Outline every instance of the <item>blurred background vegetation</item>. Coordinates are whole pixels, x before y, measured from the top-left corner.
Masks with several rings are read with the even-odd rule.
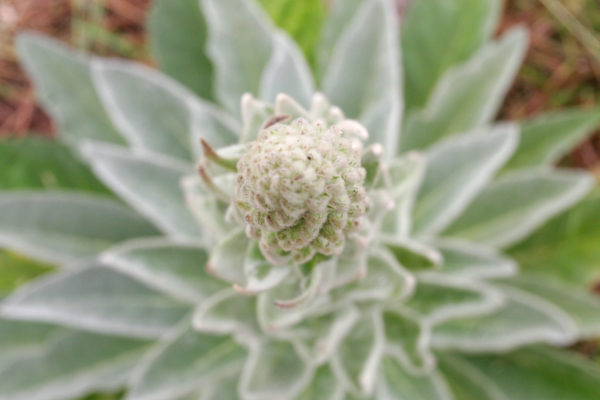
[[[72,45],[98,54],[124,57],[150,63],[144,24],[152,0],[0,0],[0,135],[21,136],[31,133],[47,136],[52,135],[54,129],[46,114],[36,105],[34,94],[16,59],[12,43],[15,32],[26,29],[41,31],[64,40]],[[597,0],[505,0],[500,32],[516,24],[525,24],[531,32],[531,45],[525,62],[501,112],[500,117],[511,120],[521,118],[547,110],[558,109],[570,106],[590,106],[600,103],[600,8]],[[309,0],[315,7],[302,7],[305,13],[310,9],[311,16],[300,16],[288,10],[295,2],[286,0],[261,0],[275,19],[294,35],[307,54],[311,55],[311,49],[319,35],[319,23],[324,17],[327,0]],[[597,134],[573,152],[567,161],[572,165],[600,171],[600,135]],[[400,13],[410,0],[397,0]],[[285,14],[295,18],[277,18],[277,14]],[[315,22],[309,26],[301,22],[307,20]]]
[[[60,154],[69,150],[39,137],[51,137],[56,130],[49,118],[37,104],[33,90],[18,62],[13,46],[14,35],[21,30],[32,29],[54,36],[78,48],[102,55],[125,57],[151,64],[144,24],[152,0],[0,0],[0,137],[28,137],[24,139],[4,141],[0,149],[0,189],[23,187],[76,187],[94,191],[104,191],[103,187],[84,166]],[[501,110],[499,118],[510,120],[520,119],[545,111],[571,107],[597,107],[600,102],[600,0],[505,0],[499,34],[515,24],[525,24],[531,32],[531,43],[525,62]],[[312,7],[301,6],[303,15],[289,11],[300,0],[260,0],[277,23],[291,33],[310,57],[319,34],[319,26],[325,15],[327,0],[301,0],[312,3]],[[0,251],[0,298],[23,282],[51,268],[25,259],[13,253]],[[593,171],[600,178],[600,131],[580,145],[561,163]],[[579,236],[568,233],[573,246],[571,254],[589,254],[592,250],[582,252],[580,246],[599,247],[579,239],[586,234],[582,230]],[[580,343],[575,348],[600,360],[598,343]],[[417,0],[398,0],[398,11],[402,13],[408,2]],[[557,232],[569,224],[559,219],[554,222]],[[591,230],[600,229],[594,221],[587,221]],[[113,398],[97,396],[87,400],[99,400]],[[53,146],[53,151],[46,151],[48,146]],[[600,284],[595,288],[600,294]],[[53,174],[58,168],[61,174]]]

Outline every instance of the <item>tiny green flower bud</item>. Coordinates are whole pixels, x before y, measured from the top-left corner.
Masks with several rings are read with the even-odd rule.
[[[347,235],[357,229],[367,208],[367,198],[364,186],[365,172],[361,165],[362,142],[355,136],[367,134],[364,128],[354,121],[343,121],[328,128],[322,121],[312,122],[299,118],[287,123],[278,123],[261,130],[256,141],[250,143],[237,165],[238,172],[234,194],[234,205],[243,217],[248,236],[257,239],[264,255],[275,264],[283,263],[289,253],[298,264],[308,261],[318,252],[327,256],[341,253]]]

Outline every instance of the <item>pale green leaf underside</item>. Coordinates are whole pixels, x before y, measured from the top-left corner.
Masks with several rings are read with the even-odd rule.
[[[166,157],[148,153],[132,152],[124,148],[109,145],[87,142],[82,148],[94,171],[101,180],[116,193],[165,232],[174,237],[201,237],[202,230],[186,206],[182,189],[180,185],[180,179],[192,170],[191,166]]]
[[[0,245],[22,252],[32,257],[51,263],[66,263],[95,255],[115,243],[129,238],[155,235],[157,230],[137,214],[111,198],[73,192],[48,191],[46,192],[8,192],[0,193]]]
[[[293,399],[300,393],[309,382],[312,375],[313,369],[307,362],[300,357],[291,343],[286,341],[266,340],[266,342],[252,347],[240,379],[240,392],[245,400],[270,400]]]
[[[438,272],[440,274],[448,274],[448,276],[471,278],[492,278],[510,276],[517,273],[517,265],[513,260],[501,255],[493,248],[483,245],[465,241],[448,239],[437,239],[434,246],[440,251],[443,261]]]
[[[127,397],[128,400],[171,400],[199,389],[209,388],[217,385],[218,378],[238,368],[245,357],[245,352],[230,336],[218,336],[197,332],[190,329],[187,322],[166,336],[157,344],[153,350],[138,366],[131,383],[132,388]]]
[[[427,375],[415,376],[410,374],[399,364],[394,360],[386,357],[383,361],[382,370],[383,380],[376,397],[379,400],[451,400],[452,398],[446,383],[440,375],[436,373]]]
[[[120,143],[124,142],[112,125],[93,86],[88,56],[73,51],[57,41],[32,33],[26,33],[18,37],[17,44],[19,55],[34,83],[40,100],[59,125],[61,139],[71,145],[77,146],[81,140],[88,139]]]
[[[35,323],[24,321],[4,319],[0,319],[0,371],[21,358],[26,358],[34,354],[39,354],[45,350],[45,344],[58,335],[65,331],[57,326],[43,323]]]
[[[258,94],[262,72],[271,56],[272,46],[272,37],[274,29],[268,18],[256,3],[239,0],[200,0],[201,7],[207,23],[208,31],[207,52],[215,68],[214,83],[216,97],[229,111],[238,117],[240,109],[240,97],[245,93]]]
[[[119,389],[126,381],[132,369],[148,346],[148,342],[139,340],[112,336],[105,336],[92,333],[67,331],[47,343],[45,350],[19,360],[6,369],[0,371],[0,400],[61,400],[80,396],[93,391],[114,391]]]
[[[151,52],[156,59],[161,70],[192,90],[198,95],[207,99],[213,99],[213,68],[205,52],[206,36],[206,23],[198,0],[154,0],[147,22],[147,28]]]
[[[102,254],[101,260],[115,269],[147,285],[185,302],[198,303],[215,293],[227,287],[226,283],[207,274],[205,270],[208,259],[208,255],[205,249],[196,244],[178,243],[167,238],[156,238],[152,239],[141,239],[128,241],[116,246],[112,247]]]
[[[469,205],[471,201],[511,155],[518,143],[518,129],[511,125],[502,125],[489,129],[483,129],[470,135],[443,142],[429,150],[426,154],[426,172],[418,194],[413,212],[413,231],[416,236],[433,236],[442,230]]]
[[[525,345],[533,343],[544,342],[555,344],[567,344],[575,338],[576,327],[573,321],[559,308],[539,297],[512,289],[509,293],[505,287],[504,291],[508,298],[503,307],[487,315],[450,320],[434,328],[432,340],[433,347],[444,349],[457,349],[468,352],[507,351]]]
[[[190,103],[194,100],[191,93],[164,75],[154,70],[136,63],[118,60],[105,60],[97,59],[92,64],[92,70],[97,92],[114,124],[120,131],[131,147],[167,155],[185,160],[191,160],[190,144]]]
[[[572,285],[565,284],[558,281],[551,280],[552,278],[539,274],[524,272],[518,276],[505,281],[511,286],[519,288],[535,295],[551,303],[559,308],[573,320],[578,329],[578,335],[582,337],[592,337],[600,334],[600,299],[593,295],[585,292]]]
[[[370,132],[370,142],[384,145],[387,156],[393,156],[397,147],[401,114],[401,99],[399,94],[401,83],[397,38],[396,31],[397,27],[391,0],[372,0],[364,3],[344,30],[332,53],[331,61],[324,75],[322,86],[324,92],[333,103],[341,108],[348,117],[360,120]]]
[[[496,0],[421,0],[409,3],[401,30],[402,52],[411,56],[403,59],[405,88],[404,93],[407,109],[419,108],[425,105],[431,92],[440,78],[448,69],[469,59],[493,34],[500,9],[500,2]]]
[[[587,400],[597,398],[600,382],[600,369],[592,363],[585,360],[580,356],[563,351],[540,348],[531,348],[510,353],[505,355],[449,356],[447,360],[460,361],[447,364],[447,368],[453,368],[458,373],[456,385],[461,385],[464,379],[471,380],[473,385],[477,386],[489,395],[490,400],[546,400],[550,399],[573,400]],[[460,397],[461,400],[479,400],[483,397]],[[475,371],[474,377],[471,371]]]
[[[446,136],[461,134],[488,123],[493,119],[520,65],[526,48],[527,36],[524,30],[517,28],[508,32],[497,42],[492,42],[484,47],[465,63],[451,69],[439,80],[424,109],[410,113],[406,120],[401,138],[400,149],[404,151],[415,149],[425,149]]]
[[[546,170],[522,171],[509,175],[489,185],[475,198],[466,211],[443,232],[443,236],[458,237],[501,247],[505,247],[522,239],[547,220],[580,200],[591,188],[593,180],[588,174],[580,172],[563,170],[554,171]]]
[[[531,167],[542,165],[547,166],[555,163],[589,134],[600,124],[600,110],[596,109],[586,110],[573,109],[559,112],[544,114],[523,122],[521,126],[521,141],[514,155],[505,166],[503,170],[513,170],[518,168]]]
[[[18,319],[54,323],[95,332],[143,338],[156,338],[166,332],[189,311],[189,307],[163,295],[127,276],[101,265],[93,264],[88,266],[42,278],[20,289],[4,300],[0,307],[0,315]]]
[[[311,71],[301,51],[298,47],[296,43],[283,32],[279,32],[274,36],[273,49],[272,54],[262,73],[260,84],[260,90],[261,98],[273,104],[278,94],[286,94],[290,96],[300,103],[303,107],[308,107],[315,89]]]

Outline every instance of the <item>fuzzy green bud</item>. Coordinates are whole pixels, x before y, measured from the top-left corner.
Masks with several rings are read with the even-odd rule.
[[[365,171],[361,164],[362,143],[353,134],[366,131],[354,121],[346,121],[328,128],[322,121],[310,122],[300,117],[289,123],[277,123],[261,131],[256,141],[250,143],[237,165],[238,172],[234,194],[234,203],[243,218],[248,236],[258,240],[263,253],[272,263],[279,264],[287,260],[286,255],[291,255],[294,261],[300,263],[310,260],[317,253],[328,255],[339,254],[343,248],[346,236],[357,229],[366,210],[368,201],[364,187]]]

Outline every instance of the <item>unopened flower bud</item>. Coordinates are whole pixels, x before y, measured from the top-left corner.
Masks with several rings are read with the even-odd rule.
[[[299,118],[289,123],[277,123],[261,131],[256,141],[250,143],[237,165],[238,174],[234,194],[234,204],[243,217],[247,234],[258,240],[261,250],[270,261],[278,264],[287,253],[298,263],[309,261],[317,253],[332,255],[341,253],[347,235],[357,229],[366,210],[368,202],[364,186],[365,172],[361,165],[362,144],[355,135],[363,132],[364,128],[355,122],[327,127],[322,121],[312,122]]]

